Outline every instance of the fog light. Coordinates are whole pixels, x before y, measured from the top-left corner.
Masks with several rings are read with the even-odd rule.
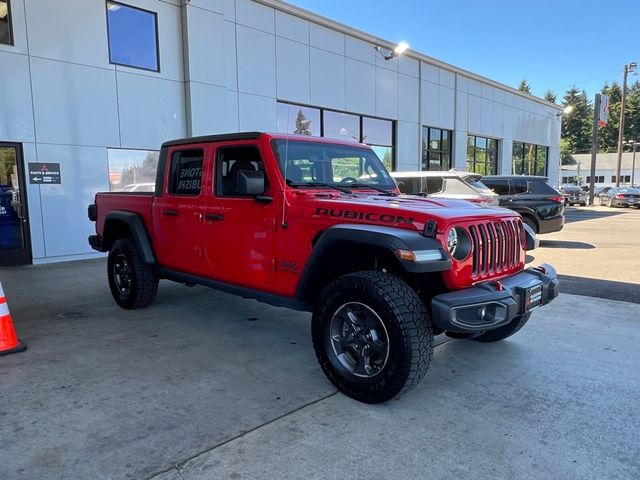
[[[501,323],[507,319],[508,313],[508,306],[495,302],[491,302],[486,304],[457,307],[452,310],[451,319],[452,323],[465,327],[475,327],[475,329],[482,328],[488,325]]]

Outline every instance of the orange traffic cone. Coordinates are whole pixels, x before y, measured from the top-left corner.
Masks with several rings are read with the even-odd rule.
[[[26,344],[19,341],[14,330],[12,319],[1,283],[0,284],[0,356],[23,351],[27,348]]]

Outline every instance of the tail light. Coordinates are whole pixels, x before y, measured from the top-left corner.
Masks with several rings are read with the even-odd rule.
[[[490,197],[476,197],[476,198],[469,199],[474,203],[479,204],[481,205],[491,203],[493,202],[493,199]]]
[[[550,200],[554,202],[561,203],[565,202],[564,201],[564,197],[562,196],[553,196],[555,197],[550,197]]]
[[[619,193],[614,196],[619,199],[620,199],[624,198],[624,195],[620,193]]]

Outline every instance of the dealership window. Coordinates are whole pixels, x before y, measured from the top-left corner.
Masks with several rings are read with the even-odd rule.
[[[621,175],[620,178],[620,183],[630,183],[631,179],[631,176],[629,175]],[[616,183],[616,176],[614,175],[615,176],[611,176],[611,183]]]
[[[131,192],[154,191],[159,152],[146,150],[108,149],[109,187],[111,191],[129,191]]]
[[[477,173],[481,175],[493,175],[497,174],[498,144],[498,140],[476,136],[469,135],[467,146],[467,171]]]
[[[452,139],[453,132],[449,130],[440,129],[423,126],[422,133],[422,170],[445,171],[451,169],[451,161]]]
[[[376,118],[354,114],[286,103],[278,101],[277,108],[277,132],[316,136],[369,144],[390,172],[395,169],[395,159],[394,122],[390,120]]]
[[[159,71],[158,32],[157,25],[157,14],[153,12],[111,1],[106,1],[107,13],[108,38],[110,63],[155,71]]]
[[[512,173],[516,175],[532,175],[545,176],[547,172],[548,156],[548,147],[534,144],[529,144],[522,142],[513,142],[512,167]]]
[[[562,183],[565,184],[572,184],[577,183],[577,178],[579,177],[573,176],[565,176],[567,177],[562,177]]]
[[[604,183],[604,176],[595,176],[594,179],[594,183]],[[592,177],[588,176],[586,178],[586,183],[590,183]]]
[[[4,44],[13,45],[12,31],[11,16],[10,4],[9,0],[0,0],[0,44]]]

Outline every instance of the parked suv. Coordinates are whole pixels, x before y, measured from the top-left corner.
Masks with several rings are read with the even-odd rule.
[[[572,205],[577,204],[581,206],[586,206],[588,197],[588,193],[586,192],[578,186],[570,185],[563,185],[559,188],[564,198],[565,205]]]
[[[402,172],[392,172],[391,175],[396,182],[400,191],[405,194],[434,197],[435,198],[447,198],[467,200],[477,204],[491,206],[498,206],[498,196],[480,181],[481,175],[473,173],[451,170],[449,171],[424,171]]]
[[[520,213],[524,222],[539,234],[549,233],[561,230],[564,225],[564,196],[547,183],[547,177],[537,176],[484,176],[481,181],[499,195],[499,203],[501,207],[505,207]]]

